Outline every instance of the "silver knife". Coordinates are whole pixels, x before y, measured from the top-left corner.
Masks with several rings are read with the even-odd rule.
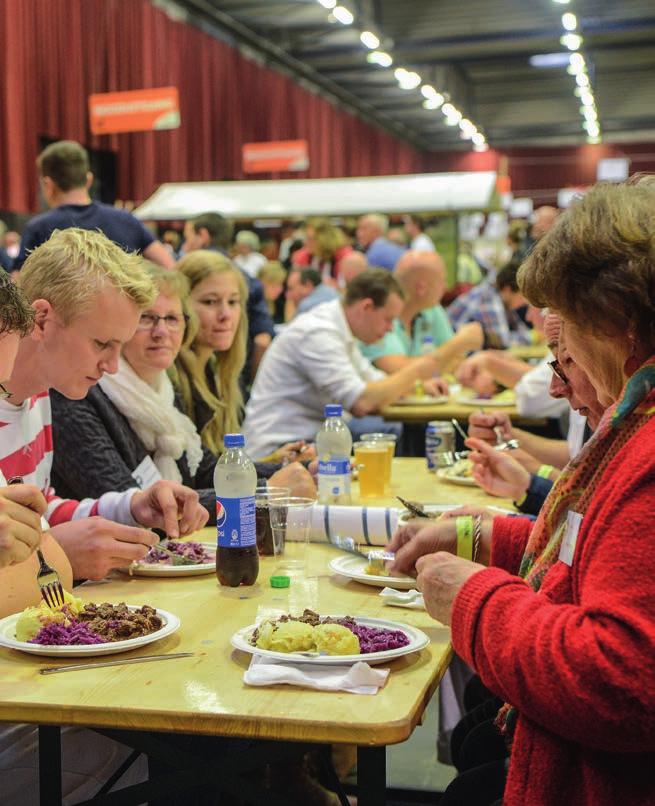
[[[51,667],[46,667],[39,670],[42,675],[104,667],[133,664],[151,661],[156,661],[194,656],[194,653],[186,652],[180,653],[170,653],[157,655],[143,656],[135,658],[122,659],[87,663],[63,666]]]
[[[395,553],[393,552],[372,548],[364,544],[357,544],[353,538],[329,534],[328,537],[331,544],[342,550],[365,558],[369,560],[374,559],[384,561],[391,561],[395,559]]]

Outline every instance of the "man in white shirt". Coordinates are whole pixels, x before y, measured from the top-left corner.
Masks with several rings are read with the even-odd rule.
[[[246,410],[246,417],[243,428],[249,455],[266,456],[279,444],[295,439],[313,440],[323,420],[324,406],[329,403],[340,404],[356,418],[364,418],[411,390],[418,379],[429,379],[439,371],[433,356],[421,357],[411,364],[389,375],[375,368],[362,355],[356,343],[357,339],[367,344],[377,341],[390,331],[393,321],[403,309],[403,292],[395,278],[384,269],[368,269],[353,279],[346,289],[344,299],[325,303],[295,319],[273,343],[267,352],[257,374]]]
[[[404,228],[410,240],[410,249],[420,251],[436,251],[433,241],[425,234],[423,220],[417,215],[412,214],[404,217]]]
[[[256,233],[248,230],[243,230],[238,232],[235,238],[235,245],[236,253],[233,258],[234,263],[251,278],[256,279],[259,271],[263,267],[267,261],[266,257],[259,252],[260,246],[260,240]]]

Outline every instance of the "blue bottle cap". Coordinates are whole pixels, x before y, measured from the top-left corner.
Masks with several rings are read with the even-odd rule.
[[[343,409],[342,405],[338,404],[327,404],[324,409],[324,417],[341,417],[343,413]]]
[[[241,434],[226,434],[224,437],[224,445],[226,449],[235,448],[243,448],[245,445],[245,437]]]

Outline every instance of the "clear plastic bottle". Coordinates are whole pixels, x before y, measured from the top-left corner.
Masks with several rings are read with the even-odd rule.
[[[323,425],[316,434],[316,448],[319,462],[318,471],[318,499],[321,504],[351,504],[351,480],[350,459],[352,448],[352,437],[348,427],[342,418],[343,410],[341,405],[331,404],[325,406],[324,413],[326,418]]]
[[[254,465],[244,450],[245,440],[242,434],[229,434],[224,437],[225,450],[218,460],[214,472],[214,487],[216,495],[217,536],[216,574],[221,585],[236,587],[240,585],[253,585],[257,579],[259,568],[258,550],[256,543],[255,494],[257,475]]]
[[[421,351],[421,355],[429,355],[433,352],[435,348],[434,343],[434,339],[432,335],[426,335],[422,337]]]

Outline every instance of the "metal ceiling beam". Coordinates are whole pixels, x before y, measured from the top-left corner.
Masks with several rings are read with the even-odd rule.
[[[252,30],[228,14],[220,10],[208,0],[182,0],[182,4],[190,11],[194,11],[204,19],[228,32],[236,41],[253,49],[264,55],[266,64],[283,68],[292,74],[305,80],[323,95],[327,96],[368,122],[383,129],[394,136],[406,140],[419,149],[423,149],[427,146],[419,133],[409,128],[400,121],[391,120],[382,116],[371,106],[363,102],[355,95],[347,91],[306,64]]]

